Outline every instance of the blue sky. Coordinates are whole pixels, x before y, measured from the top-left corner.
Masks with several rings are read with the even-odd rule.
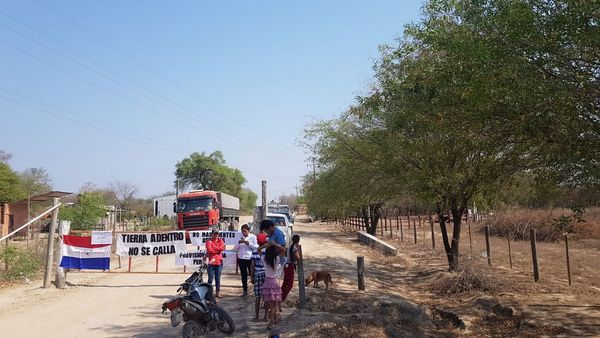
[[[400,37],[405,24],[418,20],[421,2],[410,1],[72,1],[22,0],[1,2],[0,12],[0,149],[13,154],[10,164],[19,171],[29,167],[43,167],[48,170],[56,189],[76,192],[83,183],[92,182],[102,187],[115,180],[137,183],[144,198],[172,189],[175,163],[193,152],[221,150],[229,165],[240,168],[248,180],[247,186],[259,193],[261,179],[269,180],[269,199],[284,193],[294,193],[301,177],[309,170],[304,149],[297,145],[304,127],[316,119],[331,118],[352,104],[356,95],[365,92],[372,80],[372,65],[378,54],[378,46]]]

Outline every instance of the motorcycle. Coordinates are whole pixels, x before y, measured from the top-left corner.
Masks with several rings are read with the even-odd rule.
[[[170,311],[171,323],[174,328],[184,321],[183,332],[183,338],[192,338],[201,337],[208,332],[218,330],[226,334],[232,334],[235,330],[235,325],[232,318],[223,308],[219,307],[213,294],[213,290],[212,285],[203,281],[203,272],[208,269],[205,263],[189,277],[180,286],[177,291],[180,295],[162,304],[162,308],[163,314],[167,309]],[[185,295],[180,294],[185,291]]]

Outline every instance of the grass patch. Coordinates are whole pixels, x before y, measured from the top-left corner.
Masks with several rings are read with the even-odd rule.
[[[0,272],[0,278],[6,281],[14,281],[28,278],[32,278],[36,276],[42,266],[42,260],[33,253],[27,251],[13,246],[10,246],[0,249],[0,261],[6,269]]]

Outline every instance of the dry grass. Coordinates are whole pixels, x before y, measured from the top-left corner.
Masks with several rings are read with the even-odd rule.
[[[432,284],[432,290],[436,293],[442,295],[456,295],[478,291],[488,293],[496,293],[500,291],[507,291],[508,284],[490,268],[479,261],[474,259],[464,257],[461,262],[457,271],[453,272],[446,272]]]
[[[584,210],[582,215],[584,222],[577,222],[573,215],[573,211],[568,209],[515,209],[500,213],[495,216],[488,221],[488,225],[490,225],[490,234],[495,236],[508,237],[515,240],[528,240],[530,236],[530,229],[536,229],[537,233],[536,239],[539,241],[556,241],[562,238],[565,231],[566,231],[580,238],[600,238],[600,208],[592,208]],[[483,232],[483,227],[479,230]]]

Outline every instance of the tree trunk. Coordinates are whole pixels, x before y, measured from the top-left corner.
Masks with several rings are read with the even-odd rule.
[[[451,211],[452,213],[454,226],[451,247],[451,254],[452,258],[449,262],[450,268],[451,271],[455,271],[458,266],[459,256],[459,250],[460,236],[461,230],[462,216],[464,211],[464,207],[457,207],[455,203],[452,204]]]
[[[453,266],[455,266],[454,261],[454,257],[452,253],[452,249],[450,244],[448,235],[447,230],[446,223],[449,219],[446,214],[444,214],[443,210],[438,206],[436,209],[436,214],[437,212],[441,233],[442,231],[442,236],[444,248],[447,258],[450,270],[453,270]]]
[[[380,203],[376,204],[372,204],[371,207],[371,228],[369,233],[374,236],[376,236],[377,228],[379,219],[381,218],[381,209],[382,205],[383,204]]]
[[[370,227],[370,213],[369,206],[365,205],[364,204],[361,208],[361,210],[363,222],[367,231],[367,232],[371,234]]]

